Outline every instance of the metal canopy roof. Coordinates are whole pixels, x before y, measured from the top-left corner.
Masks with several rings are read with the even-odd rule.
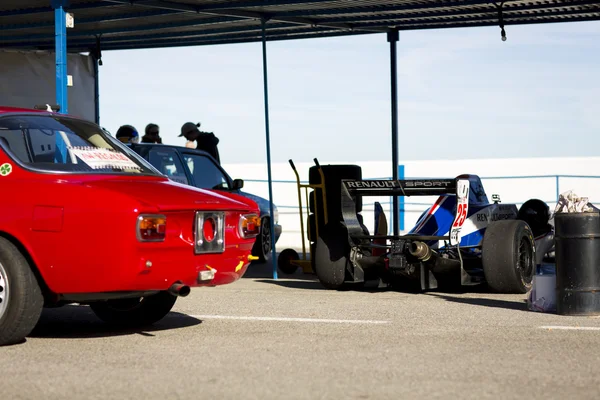
[[[86,52],[95,49],[99,40],[102,50],[132,49],[234,43],[257,42],[262,40],[262,20],[265,19],[266,41],[377,33],[392,29],[409,30],[491,26],[500,26],[500,14],[505,25],[532,24],[600,20],[600,0],[507,0],[502,3],[502,14],[498,13],[501,4],[479,0],[70,0],[67,10],[75,15],[75,27],[67,31],[69,52]],[[0,5],[0,48],[53,50],[55,45],[54,16],[51,0],[1,0]]]

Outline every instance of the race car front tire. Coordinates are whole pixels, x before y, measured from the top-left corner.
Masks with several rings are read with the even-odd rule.
[[[527,223],[521,220],[504,220],[491,223],[486,229],[482,245],[482,261],[484,273],[487,284],[493,291],[501,293],[512,293],[523,294],[528,292],[532,286],[533,276],[535,272],[535,247],[533,234],[531,229]]]

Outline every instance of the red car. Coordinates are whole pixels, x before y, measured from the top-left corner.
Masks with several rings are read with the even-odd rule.
[[[235,199],[226,194],[176,183],[162,175],[148,163],[93,123],[61,114],[11,108],[0,108],[0,227],[0,345],[21,342],[34,328],[44,307],[71,303],[88,304],[98,317],[107,322],[130,326],[150,324],[162,319],[172,308],[178,296],[186,296],[192,287],[221,285],[233,282],[242,277],[252,258],[251,251],[260,229],[259,207],[254,201]]]

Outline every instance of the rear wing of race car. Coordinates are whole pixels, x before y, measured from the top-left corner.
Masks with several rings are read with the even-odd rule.
[[[341,184],[341,195],[342,217],[351,237],[359,239],[372,239],[377,238],[396,239],[409,238],[415,240],[449,240],[451,245],[455,245],[460,242],[460,231],[467,216],[470,183],[468,179],[455,178],[453,179],[425,179],[403,180],[354,180],[342,179]],[[447,194],[455,194],[457,198],[457,206],[453,223],[448,236],[419,236],[415,235],[405,236],[398,235],[388,236],[381,236],[365,235],[356,215],[356,198],[364,196],[438,196]]]

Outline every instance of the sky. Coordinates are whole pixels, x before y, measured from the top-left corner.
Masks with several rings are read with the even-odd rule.
[[[398,53],[398,104],[399,160],[466,159],[521,157],[597,156],[600,143],[600,21],[505,27],[508,41],[502,42],[499,27],[399,32]],[[270,137],[271,162],[311,162],[314,157],[327,162],[391,160],[390,48],[384,33],[346,37],[267,42]],[[201,130],[214,132],[220,140],[219,147],[222,163],[262,163],[267,159],[261,43],[103,52],[103,64],[100,68],[100,124],[114,134],[120,125],[132,123],[141,133],[149,122],[159,124],[164,143],[184,145],[185,140],[177,137],[184,122],[201,122]]]

